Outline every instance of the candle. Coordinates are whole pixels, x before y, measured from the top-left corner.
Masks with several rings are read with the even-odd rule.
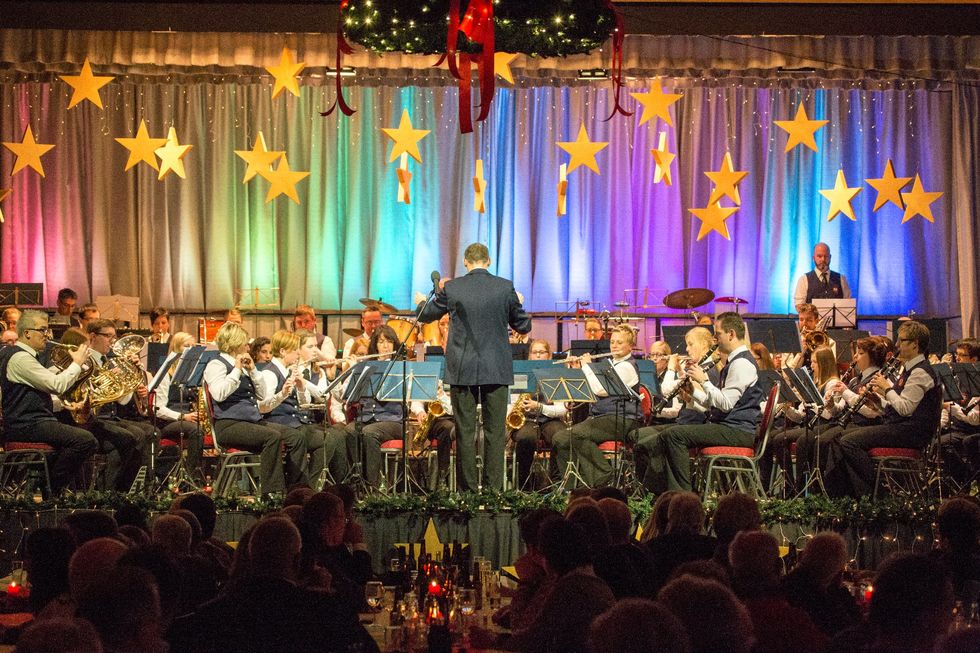
[[[442,595],[442,588],[437,580],[432,580],[429,585],[428,591],[429,595],[438,596]]]
[[[22,586],[17,583],[18,582],[12,581],[8,586],[7,591],[8,595],[13,596],[20,596],[23,590]]]
[[[864,599],[867,604],[871,601],[874,589],[872,585],[868,585],[865,591],[864,595]]]

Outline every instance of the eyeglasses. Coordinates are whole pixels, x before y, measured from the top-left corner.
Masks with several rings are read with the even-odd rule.
[[[24,331],[34,331],[40,333],[49,338],[53,335],[53,331],[49,328],[40,329],[36,328],[29,328]]]
[[[897,342],[914,342],[914,339],[908,338],[901,338],[901,337],[897,339]]]
[[[96,335],[97,335],[108,338],[109,339],[116,339],[118,334],[114,333],[96,332],[95,336]]]
[[[586,327],[585,332],[590,333],[595,333],[602,332],[602,328],[587,328]]]

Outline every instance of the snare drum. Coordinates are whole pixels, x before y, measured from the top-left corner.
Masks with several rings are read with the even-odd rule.
[[[439,327],[439,320],[438,320],[422,325],[422,339],[427,346],[442,347],[441,334]]]
[[[405,341],[406,350],[413,350],[417,341],[417,331],[413,326],[413,322],[405,318],[395,317],[391,317],[387,320],[386,325],[393,329],[398,337],[399,341]],[[395,343],[396,347],[397,350],[397,343]]]

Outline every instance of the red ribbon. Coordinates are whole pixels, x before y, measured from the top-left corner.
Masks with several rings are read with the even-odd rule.
[[[450,72],[458,81],[458,100],[459,120],[461,133],[472,133],[471,102],[471,65],[475,58],[480,82],[481,108],[477,121],[484,121],[488,116],[495,92],[494,61],[495,46],[494,39],[493,4],[491,0],[470,0],[464,16],[460,19],[460,0],[450,0],[449,19],[446,50],[435,64],[436,68],[444,62],[448,62]],[[480,55],[471,55],[457,52],[458,32],[464,33],[470,41],[483,45]]]
[[[466,52],[459,54],[459,63],[462,70],[462,74],[458,81],[458,113],[461,133],[464,134],[473,132],[471,113],[471,56]]]
[[[353,49],[346,40],[343,33],[343,12],[350,0],[341,0],[338,17],[337,30],[336,75],[335,79],[336,97],[333,104],[327,111],[319,113],[322,116],[329,116],[338,106],[343,114],[350,117],[356,110],[352,108],[347,104],[342,91],[342,81],[341,72],[342,54],[353,54]]]
[[[612,119],[618,113],[630,117],[634,112],[627,111],[620,103],[621,92],[623,87],[623,46],[625,35],[625,22],[622,14],[614,4],[613,0],[605,0],[606,6],[613,13],[615,21],[615,26],[612,38],[612,68],[611,73],[614,89],[614,109],[610,115],[605,121]]]
[[[460,0],[450,0],[449,21],[446,50],[440,58],[433,66],[438,68],[443,62],[448,60],[448,66],[451,74],[459,80],[462,78],[457,66],[457,44],[460,21]]]

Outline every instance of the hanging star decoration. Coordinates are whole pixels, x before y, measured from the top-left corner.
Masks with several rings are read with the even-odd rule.
[[[193,146],[191,145],[181,145],[178,141],[175,128],[170,127],[165,145],[156,149],[155,152],[160,159],[161,165],[158,175],[158,180],[161,180],[171,172],[173,172],[182,178],[186,178],[186,174],[184,166],[183,159]]]
[[[0,204],[12,193],[12,189],[0,189]],[[4,223],[4,218],[2,210],[2,207],[0,207],[0,223]]]
[[[590,141],[583,121],[580,126],[576,141],[566,142],[556,142],[557,146],[569,153],[571,157],[567,170],[568,175],[580,166],[586,166],[598,175],[600,171],[596,159],[596,154],[603,149],[608,146],[608,142],[594,142]]]
[[[287,90],[295,96],[299,98],[300,92],[297,77],[298,73],[307,65],[304,63],[298,63],[294,61],[292,55],[286,46],[282,51],[280,62],[278,66],[267,66],[266,70],[274,77],[275,81],[274,88],[272,94],[272,99],[276,99],[283,90]]]
[[[857,221],[851,203],[856,195],[861,192],[862,187],[848,188],[843,169],[837,171],[834,188],[826,190],[820,188],[819,192],[823,197],[830,201],[830,205],[827,215],[827,220],[832,221],[838,214],[842,213],[852,221]]]
[[[567,172],[567,165],[563,163],[560,165],[559,174],[559,182],[557,188],[558,201],[557,208],[557,215],[562,216],[567,214],[567,191],[568,187]]]
[[[41,177],[45,176],[41,159],[43,155],[55,147],[53,144],[40,144],[36,142],[30,125],[28,125],[21,142],[2,142],[5,147],[15,154],[16,158],[11,174],[15,174],[26,167],[30,167],[39,173]]]
[[[658,147],[650,150],[655,162],[654,179],[654,184],[658,183],[662,180],[668,186],[672,185],[671,168],[671,164],[677,155],[667,150],[667,134],[663,131],[659,133]]]
[[[711,232],[715,231],[722,235],[726,239],[731,240],[726,221],[729,218],[738,210],[738,207],[722,207],[717,201],[704,208],[695,208],[687,210],[701,221],[699,232],[697,237],[697,241],[701,240]]]
[[[895,176],[892,161],[888,158],[882,178],[864,180],[878,192],[874,206],[872,211],[876,212],[887,203],[890,202],[899,208],[904,210],[904,206],[901,195],[901,190],[911,182],[912,178]]]
[[[410,187],[410,182],[413,175],[408,168],[408,153],[401,153],[399,165],[396,171],[396,175],[399,186],[397,192],[396,202],[407,204],[411,204]]]
[[[477,159],[475,165],[475,174],[473,178],[474,192],[474,211],[481,213],[485,213],[486,209],[485,204],[485,191],[488,183],[484,177],[484,169],[482,159]]]
[[[681,98],[683,94],[663,93],[659,79],[653,79],[650,90],[644,93],[630,93],[644,108],[643,109],[639,124],[642,125],[655,117],[660,117],[668,126],[674,126],[670,114],[669,107]]]
[[[903,224],[917,215],[920,215],[930,222],[934,223],[934,219],[932,213],[930,205],[942,196],[944,192],[929,192],[925,191],[921,181],[920,176],[916,174],[911,191],[900,193],[905,205],[905,210],[902,222]]]
[[[99,108],[104,109],[99,93],[100,89],[115,78],[111,76],[94,76],[88,58],[85,58],[80,75],[67,75],[59,76],[62,80],[72,87],[73,92],[68,106],[69,110],[84,100],[89,100]]]
[[[513,85],[514,81],[513,75],[510,66],[513,61],[517,56],[516,53],[497,52],[494,53],[494,71],[496,75]]]
[[[273,164],[281,158],[285,153],[284,151],[271,151],[267,149],[263,133],[259,131],[255,141],[251,150],[234,150],[235,154],[247,163],[247,166],[242,183],[245,184],[257,175],[267,179],[267,174],[271,172]]]
[[[167,142],[167,138],[150,138],[145,120],[141,120],[137,133],[135,137],[119,137],[114,139],[130,151],[125,171],[142,162],[147,164],[155,170],[160,170],[155,155],[156,150],[164,146]]]
[[[261,175],[270,182],[270,187],[266,199],[266,203],[268,203],[280,195],[284,194],[296,204],[300,204],[296,186],[297,183],[310,175],[310,171],[292,171],[289,166],[288,159],[284,152],[281,158],[279,164],[275,169]]]
[[[748,175],[748,171],[735,171],[730,152],[726,152],[721,168],[717,171],[705,171],[704,173],[715,185],[709,199],[708,204],[716,203],[724,197],[728,197],[736,205],[741,205],[738,183]]]
[[[815,141],[815,133],[830,121],[826,120],[810,120],[807,115],[803,104],[801,103],[793,120],[777,120],[773,122],[790,135],[784,152],[790,152],[797,144],[803,144],[815,152],[819,151]]]
[[[407,153],[420,163],[422,162],[418,144],[420,140],[430,133],[430,130],[413,129],[408,110],[404,109],[401,116],[399,126],[395,128],[384,128],[380,130],[394,142],[388,163],[396,160],[402,153]]]

